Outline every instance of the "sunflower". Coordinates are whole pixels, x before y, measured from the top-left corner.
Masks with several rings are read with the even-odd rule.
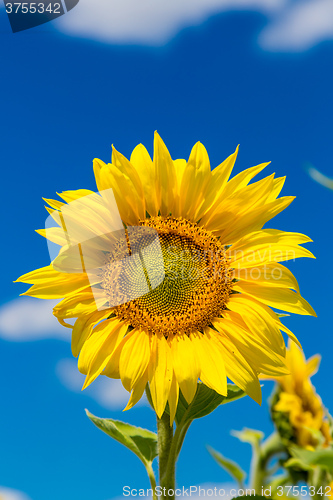
[[[200,142],[195,144],[187,161],[183,159],[172,160],[169,152],[159,135],[155,132],[153,160],[141,143],[133,150],[130,161],[113,148],[111,165],[94,159],[94,171],[99,194],[87,190],[65,191],[59,195],[62,201],[47,200],[49,214],[59,226],[36,231],[61,247],[59,253],[50,265],[22,276],[18,281],[34,285],[24,294],[45,299],[63,299],[54,309],[54,314],[62,324],[72,329],[72,353],[78,360],[78,368],[86,377],[84,388],[101,374],[120,379],[131,395],[126,409],[131,408],[141,397],[148,382],[156,414],[161,417],[168,401],[172,422],[174,417],[180,390],[189,404],[194,398],[198,380],[222,395],[227,395],[227,377],[260,404],[261,392],[258,374],[277,376],[288,373],[285,363],[285,346],[282,331],[298,343],[292,332],[283,325],[271,307],[292,313],[316,315],[310,305],[301,297],[296,279],[280,262],[299,257],[313,257],[310,251],[299,245],[312,240],[302,234],[263,228],[264,224],[287,207],[294,197],[278,197],[285,181],[284,177],[274,178],[274,174],[249,184],[269,163],[264,163],[245,170],[229,180],[237,155],[238,149],[212,171],[206,149]],[[73,326],[67,323],[70,318],[77,318]]]
[[[304,354],[295,343],[290,343],[286,353],[286,365],[290,372],[288,375],[274,378],[278,384],[278,389],[276,401],[273,407],[273,417],[278,422],[280,413],[284,413],[288,416],[289,424],[291,428],[291,436],[296,443],[301,447],[308,449],[313,449],[321,444],[326,448],[332,441],[331,433],[324,406],[310,379],[318,370],[320,362],[320,356],[316,355],[306,360]]]

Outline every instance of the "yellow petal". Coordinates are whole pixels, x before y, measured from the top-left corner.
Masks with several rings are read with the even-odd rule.
[[[55,270],[61,274],[69,276],[81,273],[81,275],[87,279],[87,271],[91,276],[91,272],[94,272],[97,277],[96,271],[104,265],[105,261],[105,253],[97,248],[91,247],[89,242],[85,242],[82,244],[70,246],[66,245],[61,248],[57,257],[52,261],[52,265]]]
[[[286,333],[293,342],[295,342],[301,349],[301,345],[297,338],[281,321],[277,314],[273,311],[269,307],[253,297],[244,293],[240,294],[233,294],[230,300],[230,304],[238,301],[250,303],[250,307],[255,310],[262,316],[263,309],[267,315],[271,317],[271,318],[275,323],[277,325],[278,329]]]
[[[220,165],[213,169],[209,184],[207,188],[207,191],[204,197],[205,198],[199,210],[197,215],[197,219],[201,219],[205,213],[207,213],[210,208],[220,202],[223,195],[224,190],[233,168],[238,154],[239,146],[237,146],[235,152],[223,161]]]
[[[107,203],[106,198],[100,195],[105,192],[96,193],[86,190],[78,190],[74,191],[66,191],[58,195],[69,201],[67,205],[63,206],[59,215],[62,219],[62,225],[72,244],[84,241],[97,236],[101,237],[111,231],[113,212],[117,210],[114,202],[111,208]],[[118,214],[118,226],[122,227],[120,223],[120,219]]]
[[[104,310],[102,311],[97,311],[94,313],[87,315],[81,316],[75,321],[72,332],[72,336],[71,347],[73,356],[76,357],[78,356],[83,345],[86,340],[90,335],[92,331],[94,326],[102,320],[108,318],[110,315],[110,310]]]
[[[106,320],[95,327],[93,333],[85,342],[81,350],[78,361],[78,368],[81,373],[87,374],[83,388],[84,389],[94,380],[100,375],[110,358],[113,352],[124,335],[126,326],[116,318],[112,318],[114,319]]]
[[[151,358],[148,371],[149,375],[150,391],[154,407],[158,417],[161,418],[163,413],[169,396],[173,374],[172,362],[170,348],[166,340],[163,335],[159,336],[156,334],[152,336],[151,353]]]
[[[239,144],[236,148],[235,152],[225,159],[222,163],[212,170],[212,180],[216,185],[217,191],[221,193],[228,181],[236,161],[239,150]]]
[[[113,145],[112,152],[112,164],[116,166],[117,168],[131,180],[140,199],[144,199],[144,193],[143,188],[139,174],[129,160],[123,155],[116,150]]]
[[[221,242],[225,244],[232,244],[248,233],[261,229],[266,222],[288,207],[295,197],[283,197],[258,207],[246,214],[244,214],[236,218],[232,224],[225,227],[221,224],[221,229],[215,231],[214,234],[220,237]]]
[[[62,278],[64,280],[68,279],[69,281],[73,278],[82,279],[83,275],[81,274],[69,274],[61,273],[55,270],[52,265],[49,265],[25,274],[18,278],[15,282],[21,282],[31,284],[43,283],[47,283],[51,280],[57,280]]]
[[[228,309],[240,315],[250,331],[254,332],[257,337],[261,338],[264,343],[280,355],[285,356],[285,345],[283,337],[276,321],[267,311],[264,305],[242,294],[232,294],[228,302]]]
[[[154,155],[153,162],[155,167],[156,185],[157,199],[160,209],[161,216],[166,216],[173,212],[178,202],[177,197],[178,192],[177,177],[174,163],[167,148],[159,135],[155,131],[154,140]]]
[[[149,335],[146,331],[137,330],[136,335],[132,335],[127,341],[122,349],[119,361],[119,371],[122,382],[125,389],[131,392],[135,385],[142,377],[145,372],[149,362],[150,356],[150,342]]]
[[[290,340],[292,340],[296,345],[302,349],[302,347],[299,341],[295,335],[284,325],[276,315],[276,322],[279,329],[287,334]],[[272,311],[271,312],[272,314],[276,314]]]
[[[49,207],[45,206],[45,207],[47,211],[51,216],[56,223],[60,226],[62,225],[62,223],[59,215],[59,211]]]
[[[275,262],[273,263],[268,263],[249,268],[239,268],[234,270],[234,278],[238,280],[253,282],[258,283],[263,286],[276,286],[295,290],[299,292],[299,287],[296,279],[289,269],[282,265]]]
[[[127,405],[124,409],[123,411],[125,411],[131,409],[141,398],[145,390],[146,385],[148,381],[148,367],[145,372],[138,381],[134,387]]]
[[[103,374],[111,378],[120,378],[120,371],[119,367],[120,357],[123,349],[125,345],[131,338],[137,334],[136,328],[126,334],[128,328],[128,324],[124,323],[123,327],[124,331],[123,337],[117,345],[107,363],[104,369]]]
[[[62,206],[64,206],[64,203],[57,200],[42,198],[44,201],[54,209],[58,210],[61,209]]]
[[[65,245],[69,243],[68,238],[67,240],[66,235],[62,229],[58,227],[53,227],[49,228],[36,230],[36,232],[54,243],[61,246]]]
[[[316,374],[319,368],[319,367],[321,360],[321,356],[318,354],[313,356],[307,360],[307,376],[310,377]]]
[[[172,380],[168,399],[170,415],[170,426],[172,426],[175,418],[178,403],[179,395],[179,385],[178,385],[175,373],[173,372]]]
[[[265,230],[257,231],[251,233],[239,240],[230,247],[228,251],[231,266],[235,268],[246,268],[255,267],[272,262],[278,262],[288,260],[292,260],[299,257],[307,257],[314,258],[313,254],[308,250],[298,245],[312,240],[305,235],[298,233],[293,233],[270,229]]]
[[[176,159],[175,161],[174,159],[174,164],[177,178],[177,182],[179,189],[180,187],[182,182],[183,176],[185,172],[187,165],[187,161],[184,159]]]
[[[196,350],[197,357],[200,361],[200,378],[203,383],[220,394],[227,396],[227,382],[223,354],[219,345],[214,339],[213,331],[205,327],[204,334],[198,333],[192,335],[193,344]]]
[[[260,405],[262,400],[260,384],[256,373],[251,366],[242,355],[226,335],[220,335],[218,339],[221,345],[226,372],[227,377],[239,387],[255,401]]]
[[[202,218],[202,221],[207,229],[212,231],[221,229],[221,221],[225,228],[233,224],[235,218],[240,217],[244,214],[246,214],[264,204],[271,191],[273,184],[273,180],[274,174],[271,175],[250,185],[236,191],[227,197],[225,197],[224,192],[220,203],[208,210]]]
[[[183,175],[180,190],[180,214],[185,218],[191,220],[197,220],[197,215],[200,207],[204,199],[204,196],[211,178],[211,172],[209,158],[205,147],[199,142],[195,144],[192,150]]]
[[[69,318],[78,317],[81,315],[89,314],[94,312],[98,310],[99,305],[91,291],[86,292],[81,291],[72,296],[67,297],[61,301],[53,308],[54,314],[57,318]]]
[[[108,188],[104,187],[104,182],[102,183],[100,175],[101,171],[103,167],[106,167],[106,165],[102,160],[95,158],[93,161],[93,167],[96,183],[98,191],[101,191]],[[112,188],[112,186],[107,186],[110,188]]]
[[[281,177],[274,179],[272,191],[271,192],[267,199],[267,202],[270,202],[275,200],[279,195],[284,185],[284,184],[286,177],[286,176],[282,177]]]
[[[174,370],[179,387],[187,402],[190,404],[196,392],[198,378],[200,374],[200,368],[192,340],[188,335],[179,333],[172,340],[171,347]]]
[[[70,203],[71,202],[79,199],[88,195],[97,195],[93,191],[85,189],[80,189],[76,190],[68,190],[61,193],[57,193],[66,203]]]
[[[137,191],[134,184],[130,178],[115,166],[111,164],[108,164],[101,168],[99,172],[99,176],[100,190],[112,189],[121,218],[125,223],[133,225],[138,225],[139,220],[145,218],[145,200]]]
[[[288,371],[285,366],[285,361],[283,357],[272,350],[259,338],[244,325],[240,321],[235,312],[226,312],[224,319],[217,319],[213,321],[213,325],[220,331],[226,335],[232,342],[249,363],[259,371],[263,373],[276,375],[288,373]]]
[[[252,179],[254,177],[259,173],[267,166],[271,163],[269,162],[265,163],[262,163],[253,167],[247,169],[241,172],[231,179],[227,184],[223,194],[224,197],[228,197],[231,194],[241,189],[247,185]]]
[[[250,232],[245,236],[240,239],[235,243],[232,246],[233,249],[240,249],[244,250],[251,242],[252,246],[264,243],[287,243],[295,245],[312,242],[311,238],[301,233],[290,232],[282,231],[274,229],[262,229],[262,230]]]
[[[261,302],[276,309],[303,315],[311,315],[316,316],[315,312],[307,301],[298,293],[285,288],[273,287],[265,287],[258,284],[246,282],[239,282],[232,288],[236,291],[252,296]]]
[[[141,180],[145,198],[146,202],[146,209],[151,216],[157,216],[159,208],[157,199],[156,194],[156,187],[155,169],[153,163],[147,150],[142,144],[137,145],[131,155],[130,162],[135,168],[139,175]]]
[[[307,378],[307,374],[308,370],[306,361],[305,356],[303,350],[298,347],[295,343],[291,342],[288,344],[287,359],[288,366],[290,370],[292,378],[292,383],[298,385],[302,387],[304,382]]]
[[[90,290],[90,283],[85,277],[84,279],[78,280],[67,281],[59,279],[60,280],[53,280],[48,283],[45,282],[33,285],[29,290],[21,294],[42,299],[58,299],[69,296],[74,293],[86,290]],[[89,296],[91,296],[91,292],[89,292]]]

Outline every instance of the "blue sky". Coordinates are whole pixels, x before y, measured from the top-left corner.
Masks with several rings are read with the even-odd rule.
[[[235,172],[263,161],[273,161],[266,170],[288,178],[282,194],[298,196],[291,206],[270,223],[271,227],[308,234],[315,242],[307,246],[317,255],[317,261],[302,259],[288,265],[298,279],[302,294],[316,310],[318,318],[295,316],[286,319],[286,324],[300,339],[307,356],[320,352],[323,357],[321,369],[314,382],[326,406],[332,409],[330,354],[333,346],[331,312],[333,271],[331,266],[333,193],[312,181],[303,168],[308,160],[325,174],[332,176],[333,159],[331,119],[333,113],[332,28],[326,21],[309,14],[314,2],[305,2],[309,12],[300,12],[300,2],[238,1],[236,11],[231,11],[228,2],[211,2],[211,8],[204,10],[199,0],[193,3],[192,14],[188,1],[180,15],[175,1],[169,3],[175,10],[149,16],[141,12],[134,37],[133,27],[120,7],[115,12],[91,13],[91,27],[87,21],[87,1],[82,0],[82,11],[79,5],[61,20],[26,32],[11,34],[4,10],[0,8],[1,72],[1,144],[3,239],[1,247],[2,275],[0,322],[0,443],[0,486],[21,491],[31,500],[109,500],[122,494],[122,486],[148,487],[144,469],[135,457],[95,429],[85,416],[84,407],[100,416],[124,419],[136,425],[155,429],[154,415],[144,404],[123,414],[124,394],[118,385],[105,379],[83,393],[79,392],[80,376],[76,371],[65,332],[53,321],[50,304],[27,298],[16,299],[26,288],[12,282],[21,274],[49,263],[46,242],[33,230],[44,226],[46,214],[42,197],[53,198],[56,191],[81,188],[95,189],[91,160],[97,157],[109,162],[112,142],[126,157],[140,141],[152,152],[153,133],[157,128],[174,158],[187,157],[193,144],[199,140],[206,146],[213,166],[217,165],[241,143]],[[185,442],[178,468],[179,485],[226,482],[229,478],[212,460],[204,447],[209,444],[239,462],[247,471],[250,455],[250,449],[229,435],[230,428],[255,427],[269,433],[271,429],[265,402],[261,408],[248,397],[194,423]],[[115,18],[124,25],[111,36]],[[272,386],[267,382],[262,392],[268,397]],[[329,5],[320,0],[321,14]]]

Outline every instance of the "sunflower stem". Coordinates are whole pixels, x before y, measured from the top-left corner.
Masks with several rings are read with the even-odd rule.
[[[284,451],[284,448],[281,442],[279,435],[274,431],[262,444],[261,446],[258,442],[253,448],[253,453],[251,465],[251,488],[255,489],[257,495],[263,494],[261,492],[262,487],[265,487],[267,483],[267,477],[269,474],[267,467],[270,460],[273,456],[280,453]]]
[[[169,494],[168,493],[170,489],[174,493],[175,487],[175,467],[176,457],[173,457],[173,443],[174,439],[173,432],[173,428],[170,424],[170,417],[165,411],[161,418],[157,418],[158,449],[159,461],[159,479],[163,494],[162,493],[162,498],[174,499],[174,494]]]
[[[181,422],[177,427],[172,440],[170,448],[166,470],[165,474],[165,478],[167,479],[168,484],[173,484],[172,489],[175,490],[175,468],[177,459],[179,454],[187,431],[192,422],[191,420],[186,423]],[[170,494],[167,498],[174,498]]]

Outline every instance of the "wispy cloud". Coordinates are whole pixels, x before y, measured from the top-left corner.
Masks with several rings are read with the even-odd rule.
[[[0,500],[31,500],[27,495],[19,491],[7,488],[6,488],[0,486]]]
[[[296,3],[289,1],[287,7],[281,11],[280,15],[273,19],[262,32],[259,37],[259,43],[264,49],[274,51],[304,51],[323,41],[333,39],[333,2],[330,0],[304,0]]]
[[[76,7],[66,14],[53,22],[54,26],[68,35],[90,39],[105,43],[126,45],[130,44],[156,46],[165,45],[184,28],[200,25],[212,16],[229,11],[253,11],[266,16],[267,23],[258,36],[258,44],[263,50],[275,52],[298,52],[305,51],[323,41],[333,40],[333,0],[176,0],[160,1],[144,0],[116,0],[112,3],[108,0],[80,0]],[[0,9],[5,6],[0,1]]]
[[[310,165],[307,165],[306,169],[307,169],[309,176],[318,183],[325,187],[329,188],[329,189],[333,190],[333,178],[331,178],[323,174],[318,170],[314,167]]]
[[[61,359],[56,366],[56,373],[60,381],[68,390],[89,396],[97,402],[101,406],[111,410],[123,410],[129,399],[129,394],[122,385],[120,380],[111,379],[107,377],[103,376],[98,377],[83,393],[81,391],[85,378],[78,370],[77,365],[77,361],[72,359]],[[137,404],[147,404],[145,397]]]
[[[264,50],[277,51],[298,51],[305,50],[322,41],[333,38],[333,4],[331,0],[178,0],[159,1],[145,0],[117,0],[111,3],[107,0],[80,0],[79,4],[70,12],[55,22],[58,28],[68,34],[92,39],[107,43],[151,45],[155,46],[162,45],[168,42],[184,28],[201,24],[213,15],[228,11],[256,11],[267,17],[267,25],[259,35],[258,43]]]
[[[107,0],[80,0],[77,7],[57,21],[59,28],[69,33],[111,43],[131,43],[136,44],[159,45],[165,44],[183,28],[199,24],[211,16],[226,10],[235,9],[253,9],[268,12],[277,7],[281,0],[175,0],[162,1],[142,0],[118,0],[111,3]]]
[[[49,338],[53,338],[70,341],[72,331],[60,325],[52,313],[52,309],[58,301],[50,300],[41,300],[28,297],[21,297],[4,304],[0,308],[0,338],[14,342],[20,342],[40,340]]]
[[[58,21],[59,28],[72,34],[112,43],[132,43],[152,45],[161,45],[167,42],[183,28],[199,24],[211,16],[225,10],[242,8],[268,9],[271,3],[276,4],[281,0],[268,1],[264,0],[171,0],[166,1],[136,0],[118,0],[110,4],[109,0],[81,0],[76,8]]]

